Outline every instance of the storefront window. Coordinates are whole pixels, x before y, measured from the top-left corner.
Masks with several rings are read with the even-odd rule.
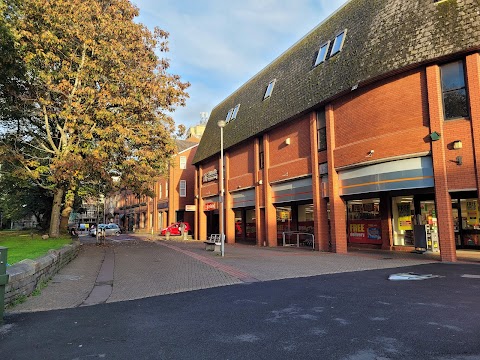
[[[292,231],[292,210],[291,206],[280,206],[276,208],[277,230],[277,239],[278,241],[282,241],[283,237],[283,232],[287,232]]]
[[[382,244],[381,227],[381,220],[379,208],[380,202],[381,201],[377,198],[372,199],[347,201],[348,221],[347,225],[348,227],[348,239],[350,243],[369,244]]]
[[[463,245],[468,246],[480,246],[480,231],[479,210],[478,203],[477,199],[460,199],[460,207],[462,219],[463,239]]]
[[[313,234],[314,232],[314,221],[313,204],[309,204],[305,205],[299,205],[298,208],[298,231],[301,232],[309,233]]]
[[[393,229],[394,245],[399,246],[414,246],[414,240],[413,228],[414,222],[414,207],[413,196],[402,196],[398,197],[393,197],[392,200]]]
[[[252,239],[256,240],[256,224],[255,209],[250,209],[252,210],[246,210],[245,215],[246,213],[246,238],[248,239]]]
[[[235,238],[236,240],[240,240],[243,239],[243,230],[242,211],[240,210],[235,210]]]

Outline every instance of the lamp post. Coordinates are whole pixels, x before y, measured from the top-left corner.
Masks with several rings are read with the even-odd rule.
[[[225,247],[225,236],[224,221],[225,223],[224,214],[224,174],[223,143],[223,129],[227,123],[223,120],[216,122],[220,129],[220,139],[221,143],[220,156],[221,167],[220,172],[220,212],[219,217],[220,223],[221,245],[221,256],[224,257]]]

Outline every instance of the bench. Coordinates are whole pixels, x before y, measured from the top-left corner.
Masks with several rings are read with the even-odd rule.
[[[206,251],[211,251],[220,252],[221,250],[221,234],[211,234],[208,240],[204,242]]]

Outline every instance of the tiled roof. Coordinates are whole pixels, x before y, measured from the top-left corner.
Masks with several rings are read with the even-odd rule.
[[[351,0],[340,9],[214,108],[193,161],[198,163],[220,152],[220,131],[216,122],[225,119],[229,109],[241,104],[237,117],[224,127],[224,145],[226,149],[295,117],[311,110],[339,95],[350,91],[357,86],[387,75],[456,54],[480,49],[480,0],[449,0],[436,4],[431,0]],[[313,67],[320,45],[332,39],[344,29],[348,30],[342,51],[318,66]],[[271,97],[263,101],[264,92],[269,83],[274,78],[276,83]]]
[[[179,153],[187,149],[195,146],[198,145],[198,142],[191,142],[193,141],[175,139],[175,143],[177,148],[177,153]]]

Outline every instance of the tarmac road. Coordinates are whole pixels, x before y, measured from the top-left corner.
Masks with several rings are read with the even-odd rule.
[[[233,284],[169,294],[128,301],[107,302],[97,305],[36,312],[10,312],[6,318],[6,325],[0,327],[0,353],[2,359],[285,359],[327,359],[360,360],[410,359],[469,360],[480,359],[480,267],[475,264],[448,264],[435,262],[413,266],[338,273],[276,280],[238,281]],[[388,281],[390,273],[411,272],[440,275],[441,277],[420,281]],[[201,261],[188,259],[185,253],[154,244],[170,258],[174,250],[178,261]],[[238,253],[229,259],[229,266],[236,263],[240,266],[247,261]],[[308,254],[299,254],[298,260],[307,263],[310,258]],[[276,252],[278,261],[292,261],[290,257],[282,257]],[[245,273],[247,269],[238,267],[237,276]],[[205,271],[203,265],[198,265],[197,272]],[[233,271],[229,276],[235,278]]]

